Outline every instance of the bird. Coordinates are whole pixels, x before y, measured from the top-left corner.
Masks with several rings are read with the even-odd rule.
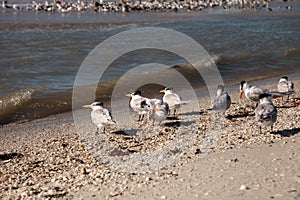
[[[97,126],[97,130],[96,133],[103,132],[105,132],[105,125],[114,125],[115,123],[112,118],[110,113],[107,109],[102,106],[104,106],[103,102],[93,102],[92,104],[82,106],[85,108],[90,108],[92,109],[91,116],[92,122]]]
[[[278,91],[278,92],[282,93],[282,100],[284,95],[288,95],[287,101],[288,99],[289,101],[289,95],[293,93],[294,93],[294,83],[293,83],[290,81],[289,81],[287,76],[282,76],[279,80],[277,87]]]
[[[140,90],[136,90],[136,91],[130,94],[126,94],[126,96],[131,97],[130,104],[131,108],[136,112],[138,113],[138,121],[142,121],[143,120],[145,115],[149,112],[150,106],[150,99],[145,97],[141,96],[141,92]]]
[[[256,107],[255,112],[255,117],[260,126],[260,133],[262,133],[261,126],[262,125],[267,126],[271,126],[271,130],[273,133],[273,124],[276,122],[277,118],[277,110],[273,103],[272,104],[271,97],[273,95],[264,93],[265,94],[260,94],[259,97],[260,101],[258,106]]]
[[[241,100],[244,92],[247,99],[252,101],[257,102],[256,108],[257,107],[259,100],[260,102],[259,95],[268,93],[269,95],[269,91],[268,89],[264,89],[254,86],[251,85],[246,82],[247,81],[242,80],[240,83],[240,98]]]
[[[173,92],[173,88],[166,87],[164,90],[160,90],[161,93],[164,93],[163,100],[163,102],[167,103],[169,107],[169,111],[173,110],[173,114],[175,117],[177,109],[182,105],[186,104],[190,101],[182,101],[181,97],[177,94]]]
[[[166,120],[169,112],[169,107],[167,103],[162,101],[163,100],[157,99],[150,99],[150,106],[149,115],[149,119],[152,120],[152,125],[154,125],[156,120],[157,121],[158,121],[159,126],[161,123],[161,121]]]
[[[218,85],[217,90],[217,94],[216,98],[212,101],[212,110],[225,110],[229,109],[229,108],[231,104],[231,98],[227,92],[225,91],[224,90],[224,85]]]

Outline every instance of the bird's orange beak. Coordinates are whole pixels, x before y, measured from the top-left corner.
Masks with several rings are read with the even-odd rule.
[[[124,96],[131,97],[132,97],[132,94],[127,94]]]
[[[84,108],[91,108],[91,105],[83,105],[85,106],[81,106]]]
[[[159,112],[161,110],[155,106],[153,108],[154,111]]]
[[[161,93],[162,93],[166,92],[163,90],[158,91]]]
[[[239,94],[240,99],[242,99],[243,93],[243,91],[240,91],[240,96]]]

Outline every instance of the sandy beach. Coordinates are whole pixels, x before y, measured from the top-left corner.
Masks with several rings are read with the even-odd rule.
[[[212,111],[208,111],[209,105],[209,98],[205,97],[199,99],[201,106],[200,114],[195,113],[190,115],[183,114],[178,117],[184,127],[158,127],[159,134],[155,136],[158,140],[151,138],[146,142],[137,141],[144,145],[133,150],[138,153],[146,150],[152,150],[148,145],[161,149],[160,143],[173,141],[179,129],[195,132],[195,138],[186,151],[172,164],[151,172],[139,173],[128,173],[115,170],[100,163],[86,150],[86,146],[81,140],[75,129],[72,113],[65,113],[22,123],[13,123],[0,127],[0,199],[144,199],[300,199],[300,193],[300,127],[300,108],[292,101],[286,103],[279,99],[273,100],[278,110],[278,118],[272,133],[266,127],[261,134],[251,107],[246,107],[247,101],[239,99],[238,86],[233,86],[228,90],[233,102],[226,114],[227,116],[221,125],[222,132],[213,146],[205,153],[201,146],[207,139],[207,132],[212,116]],[[107,134],[108,142],[117,143],[127,138],[128,144],[135,139],[116,134]],[[257,84],[262,85],[272,82],[264,87],[271,90],[276,90],[277,79],[258,81]],[[291,79],[295,85],[296,93],[290,98],[295,99],[300,98],[300,80]],[[198,118],[191,123],[185,123],[191,117]],[[122,148],[128,152],[132,146]],[[109,131],[115,131],[112,127]]]

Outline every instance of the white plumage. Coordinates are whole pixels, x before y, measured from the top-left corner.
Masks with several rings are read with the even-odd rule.
[[[224,87],[223,85],[219,85],[217,89],[217,95],[215,100],[213,101],[212,102],[212,109],[215,110],[224,110],[224,111],[228,109],[230,107],[231,103],[231,98],[227,92],[225,90],[224,92]]]
[[[258,97],[260,98],[260,102],[256,109],[255,110],[255,115],[256,119],[260,125],[260,133],[261,131],[261,125],[267,126],[271,126],[271,130],[273,131],[273,124],[276,122],[277,118],[277,110],[275,106],[273,104],[271,100],[271,95],[269,94],[262,94]]]
[[[152,124],[153,126],[156,120],[160,125],[161,121],[166,120],[168,115],[169,109],[169,107],[167,103],[163,102],[159,99],[152,99],[150,100],[150,104],[149,117],[151,121],[152,119]]]
[[[138,121],[142,121],[144,119],[144,115],[147,114],[150,108],[150,99],[145,97],[142,97],[141,95],[141,91],[138,90],[131,94],[127,94],[126,96],[131,97],[130,104],[131,108],[136,112],[138,113],[139,117],[138,116]]]
[[[82,106],[86,108],[90,108],[92,109],[91,116],[92,121],[97,127],[97,132],[104,132],[105,130],[105,125],[111,125],[116,123],[112,120],[112,118],[110,112],[105,108],[103,106],[103,102],[93,102],[95,103],[91,103],[93,104]]]
[[[240,84],[240,100],[242,97],[244,92],[246,97],[246,98],[252,101],[259,102],[259,95],[269,93],[269,90],[256,87],[257,86],[252,86],[245,81],[243,79]]]
[[[175,115],[178,108],[180,108],[180,106],[185,104],[189,102],[190,101],[182,101],[181,97],[177,94],[173,92],[173,88],[168,88],[168,87],[163,90],[160,90],[161,93],[164,93],[163,100],[163,102],[167,103],[171,112],[172,109],[174,112],[173,114]]]
[[[294,84],[290,81],[289,81],[287,76],[282,76],[284,77],[281,77],[279,81],[277,86],[278,90],[278,92],[280,92],[282,96],[282,97],[286,95],[288,96],[288,100],[289,99],[289,95],[294,93]]]

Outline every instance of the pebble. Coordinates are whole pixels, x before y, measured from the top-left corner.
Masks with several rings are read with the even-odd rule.
[[[240,190],[248,190],[250,188],[246,186],[247,185],[242,184],[240,187]]]

